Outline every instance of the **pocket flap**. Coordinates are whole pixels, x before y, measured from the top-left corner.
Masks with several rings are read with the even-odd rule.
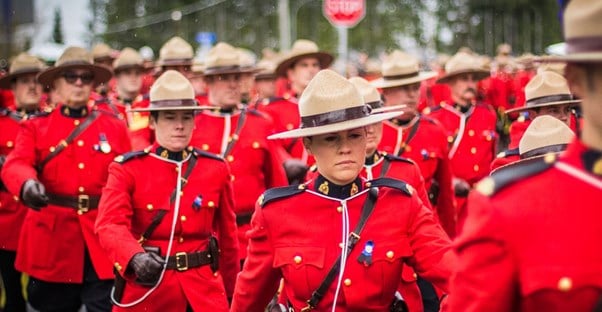
[[[297,268],[306,265],[311,265],[320,269],[324,268],[325,256],[325,248],[319,247],[276,247],[275,251],[273,267],[280,267],[286,265],[293,265]]]

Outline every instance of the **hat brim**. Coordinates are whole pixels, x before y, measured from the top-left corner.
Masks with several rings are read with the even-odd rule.
[[[184,106],[162,107],[150,107],[139,108],[129,109],[128,112],[141,112],[162,111],[185,111],[192,110],[190,111],[208,110],[215,109],[215,107],[205,105],[203,106]]]
[[[576,104],[581,103],[581,100],[571,100],[567,101],[560,101],[543,103],[534,105],[517,107],[518,108],[513,108],[505,111],[506,114],[514,112],[525,111],[531,109],[542,107],[559,105],[568,104]]]
[[[437,84],[446,83],[452,80],[457,76],[463,74],[467,74],[469,73],[474,75],[476,80],[478,81],[486,78],[490,76],[490,72],[486,70],[472,69],[467,69],[463,70],[460,70],[448,73],[447,73],[436,81]]]
[[[417,76],[409,78],[399,79],[385,79],[384,77],[374,80],[369,83],[376,88],[388,88],[407,85],[423,81],[437,76],[437,72],[420,72]]]
[[[519,159],[515,161],[496,168],[491,171],[490,174],[491,175],[503,169],[515,167],[526,162],[533,161],[543,158],[549,155],[553,155],[556,157],[566,151],[560,151],[558,152],[551,152],[543,154],[525,158]]]
[[[40,83],[44,86],[52,87],[53,81],[58,78],[58,74],[65,70],[72,69],[87,69],[92,71],[94,75],[94,84],[100,84],[106,82],[111,78],[113,74],[111,70],[103,66],[88,64],[67,64],[54,67],[52,67],[45,70],[38,74],[37,78]]]
[[[25,70],[10,74],[8,74],[0,78],[0,89],[10,89],[12,84],[13,80],[19,77],[32,74],[36,74],[40,72],[42,70],[38,69],[27,69],[29,70]]]
[[[253,74],[257,73],[260,69],[254,67],[248,68],[239,67],[237,68],[225,67],[223,68],[217,67],[213,69],[205,69],[201,75],[205,77],[224,74],[243,74],[247,73],[249,74]]]
[[[321,69],[327,68],[333,63],[334,58],[331,54],[324,52],[314,52],[310,53],[306,53],[297,55],[286,59],[279,63],[275,71],[276,75],[287,78],[287,71],[294,63],[303,58],[316,57],[319,61]]]
[[[589,53],[578,53],[566,55],[552,56],[548,56],[536,57],[533,62],[544,63],[555,63],[559,62],[576,63],[593,63],[602,62],[602,52],[593,52]]]
[[[375,114],[364,117],[326,125],[308,128],[300,128],[275,134],[268,136],[269,140],[277,139],[296,138],[307,137],[317,135],[330,133],[352,129],[359,128],[393,118],[403,114],[402,110],[394,112]]]
[[[404,111],[403,112],[402,109],[407,107],[407,105],[395,105],[393,106],[385,106],[378,108],[373,109],[371,110],[371,114],[377,114],[390,112],[394,111],[396,112],[398,111],[402,113],[403,115]]]

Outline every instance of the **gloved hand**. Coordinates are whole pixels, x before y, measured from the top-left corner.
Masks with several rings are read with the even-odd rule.
[[[468,195],[471,189],[470,185],[465,180],[457,178],[454,178],[453,181],[454,188],[454,192],[457,197],[468,197]]]
[[[26,205],[35,210],[39,211],[43,207],[47,206],[48,198],[45,192],[45,188],[43,184],[33,179],[29,179],[23,184],[21,192],[21,197],[25,205]]]
[[[141,252],[134,255],[130,261],[129,265],[134,271],[137,277],[137,281],[144,284],[154,285],[158,280],[160,276],[163,266],[165,262],[159,255],[153,252]]]
[[[307,171],[309,168],[304,162],[298,159],[289,159],[283,162],[284,169],[286,173],[289,184],[290,185],[303,183],[304,182]]]

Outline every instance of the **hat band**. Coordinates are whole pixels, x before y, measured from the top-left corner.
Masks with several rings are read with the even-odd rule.
[[[192,65],[192,58],[173,58],[175,59],[170,59],[160,60],[160,65],[163,66],[168,66],[175,65],[173,66],[180,65]]]
[[[556,153],[564,151],[567,148],[568,144],[553,144],[555,145],[551,145],[538,148],[529,151],[524,153],[520,154],[520,159],[530,158],[533,157],[543,155],[549,153]]]
[[[166,108],[172,107],[193,106],[197,106],[196,100],[192,99],[178,99],[176,100],[163,100],[151,101],[150,104],[149,109]]]
[[[238,72],[242,71],[242,68],[240,68],[240,65],[232,65],[228,66],[221,66],[207,67],[203,72],[204,75],[219,74],[225,72]]]
[[[363,105],[344,109],[337,110],[325,113],[301,117],[301,128],[309,128],[327,125],[351,120],[369,116],[371,109],[368,105]]]
[[[558,94],[556,95],[552,95],[539,97],[532,99],[527,100],[526,103],[526,107],[530,106],[548,103],[553,102],[566,101],[570,101],[574,100],[573,96],[570,94]]]
[[[378,100],[380,101],[375,101],[367,103],[365,104],[368,105],[372,108],[370,109],[375,109],[382,108],[384,104],[383,101]]]
[[[387,76],[383,76],[383,79],[386,80],[395,80],[412,78],[420,76],[419,75],[419,71],[408,74],[399,75]]]
[[[9,75],[16,75],[34,73],[39,72],[43,69],[39,67],[24,67],[14,70],[13,72],[9,72]]]
[[[60,67],[73,66],[94,66],[94,65],[86,60],[73,60],[71,61],[66,61],[59,64],[56,64],[55,67],[60,68]]]
[[[566,40],[566,51],[568,54],[575,53],[598,52],[602,52],[602,37],[598,36],[590,36],[586,37],[571,38]]]

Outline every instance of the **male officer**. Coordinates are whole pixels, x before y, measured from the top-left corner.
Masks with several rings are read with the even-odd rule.
[[[58,59],[55,66],[40,73],[37,79],[44,85],[53,86],[64,101],[53,112],[25,121],[17,136],[14,149],[8,157],[2,172],[2,178],[8,190],[30,208],[27,212],[19,241],[16,268],[30,276],[27,288],[28,300],[34,308],[43,311],[78,311],[83,302],[89,312],[110,310],[109,292],[112,285],[112,266],[93,231],[102,186],[106,183],[108,164],[118,155],[129,151],[131,147],[125,123],[114,115],[103,110],[91,110],[88,104],[93,85],[105,82],[111,77],[111,72],[104,67],[92,64],[92,57],[85,49],[70,46]]]
[[[599,311],[602,294],[602,278],[600,271],[601,248],[591,248],[602,244],[602,231],[599,222],[602,218],[599,199],[602,192],[602,86],[602,29],[599,24],[602,17],[602,1],[572,0],[568,5],[564,14],[564,34],[567,45],[567,55],[550,60],[568,62],[565,75],[573,93],[582,100],[584,118],[582,136],[572,141],[561,156],[549,155],[511,167],[509,171],[502,169],[480,182],[469,200],[469,211],[465,226],[454,246],[459,258],[451,283],[450,311]]]

